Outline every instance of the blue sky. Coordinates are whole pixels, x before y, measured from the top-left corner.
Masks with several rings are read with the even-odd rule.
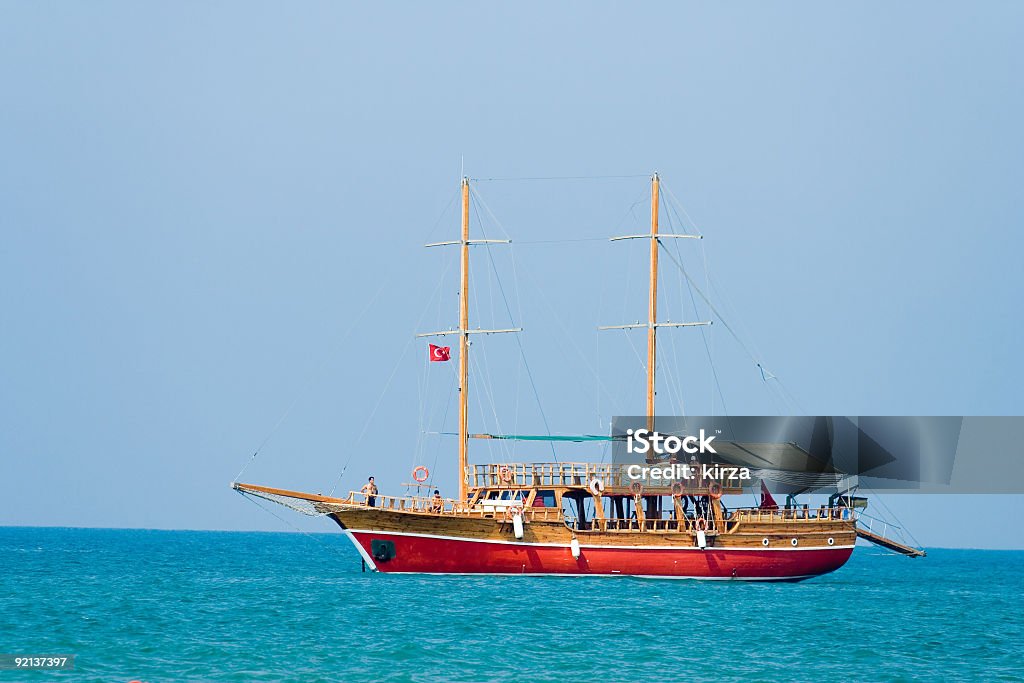
[[[329,491],[348,462],[340,488],[357,487],[370,471],[393,491],[420,462],[432,467],[445,490],[454,488],[454,443],[419,433],[449,428],[451,367],[427,367],[415,332],[456,323],[454,252],[420,248],[426,240],[455,237],[458,217],[451,206],[462,162],[471,177],[641,176],[657,170],[706,240],[679,245],[679,257],[701,280],[706,259],[723,311],[741,333],[742,347],[720,327],[709,333],[711,354],[730,414],[773,414],[788,409],[776,388],[762,384],[751,354],[778,376],[803,410],[814,414],[1017,415],[1024,413],[1020,359],[1022,94],[1024,8],[1019,3],[781,4],[597,3],[437,4],[74,3],[0,3],[0,387],[0,524],[288,529],[226,489],[248,455],[267,439],[245,478],[282,487]],[[539,407],[515,339],[490,338],[477,343],[475,426],[530,431],[593,432],[614,414],[642,411],[642,373],[627,336],[594,328],[644,317],[643,247],[599,240],[643,224],[647,179],[634,177],[583,181],[490,181],[474,185],[483,201],[473,229],[517,244],[492,250],[495,279],[486,251],[474,251],[475,324],[506,326],[506,297],[540,401]],[[991,520],[1014,513],[1021,497],[890,497],[886,501],[926,545],[1024,546],[1021,532],[967,521],[980,507]],[[663,343],[661,405],[697,413],[723,410],[700,333],[686,329]],[[677,272],[665,267],[663,315],[678,320],[697,314]],[[288,518],[299,527],[325,530],[325,522]],[[562,459],[600,455],[582,450],[559,453]],[[525,448],[516,457],[547,457]]]

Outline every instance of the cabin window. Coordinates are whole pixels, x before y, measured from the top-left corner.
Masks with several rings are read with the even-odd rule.
[[[534,507],[545,507],[552,508],[556,507],[555,491],[551,490],[538,490],[535,497],[533,504]]]

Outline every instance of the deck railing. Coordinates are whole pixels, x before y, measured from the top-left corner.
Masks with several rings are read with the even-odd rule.
[[[457,500],[445,499],[438,501],[430,497],[416,496],[408,496],[372,495],[361,492],[351,491],[346,502],[350,504],[362,505],[382,509],[429,514],[447,514],[452,515],[461,514],[467,506],[465,505],[460,506]],[[369,503],[373,498],[373,505]]]
[[[472,504],[459,502],[453,499],[443,499],[439,502],[430,497],[412,496],[369,495],[362,492],[350,491],[345,504],[414,513],[468,517],[497,518],[508,518],[510,522],[514,509],[521,509],[525,520],[557,521],[562,519],[561,510],[557,508],[523,507],[523,500],[483,500]],[[370,498],[374,499],[372,507],[369,503]]]
[[[893,536],[908,543],[913,539],[907,539],[903,528],[886,520],[871,516],[865,513],[861,513],[857,518],[861,527],[866,529],[871,532],[884,537],[889,537]]]
[[[754,522],[803,521],[809,522],[822,521],[856,520],[856,513],[852,508],[840,507],[830,508],[826,506],[821,506],[814,508],[805,506],[796,508],[765,509],[757,508],[744,508],[733,510],[730,520]]]
[[[699,528],[695,518],[686,518],[680,521],[674,518],[656,519],[646,519],[642,523],[635,518],[626,519],[618,518],[609,518],[601,519],[593,518],[582,524],[576,519],[570,519],[566,522],[571,528],[581,531],[620,532],[653,531],[678,531],[691,532]],[[704,523],[704,531],[715,532],[714,519],[707,519]]]
[[[627,519],[613,518],[593,518],[582,524],[575,517],[569,517],[566,523],[574,529],[589,531],[679,531],[692,532],[703,527],[704,531],[729,533],[742,526],[742,523],[765,522],[801,524],[825,521],[851,521],[855,519],[853,511],[848,508],[828,508],[823,506],[815,509],[800,508],[796,509],[764,510],[753,508],[738,509],[729,511],[720,528],[713,516],[703,517],[688,516],[678,519],[673,515],[663,518],[646,518],[642,523],[635,517]]]
[[[601,479],[606,485],[615,485],[622,475],[620,465],[597,463],[566,463],[499,463],[472,465],[467,467],[470,485],[474,487],[515,486],[577,486],[586,485],[595,478]]]
[[[596,478],[607,487],[629,487],[638,480],[628,476],[629,465],[618,463],[561,462],[557,463],[497,463],[468,465],[466,473],[469,487],[534,487],[557,486],[586,486]],[[688,481],[668,477],[660,479],[645,477],[642,483],[649,487],[661,487],[668,488],[677,483],[683,484],[689,493],[703,492],[713,480],[697,478]]]
[[[377,495],[371,496],[362,492],[351,491],[345,503],[369,507],[368,498],[374,498],[374,508],[430,515],[490,518],[511,520],[513,514],[520,510],[525,522],[540,521],[563,521],[573,529],[593,531],[638,531],[680,531],[691,532],[698,527],[697,517],[689,516],[679,519],[672,515],[662,518],[646,518],[642,524],[637,518],[593,518],[582,524],[573,516],[565,516],[560,508],[522,507],[522,500],[484,500],[471,505],[451,499],[436,500],[430,497]],[[723,531],[727,533],[741,522],[782,522],[797,523],[825,521],[856,520],[856,512],[850,508],[821,506],[816,508],[805,507],[771,510],[756,508],[740,508],[729,511]],[[714,517],[709,515],[703,523],[709,532],[716,531]]]

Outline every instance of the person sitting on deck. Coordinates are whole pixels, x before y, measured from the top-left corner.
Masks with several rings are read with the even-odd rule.
[[[444,507],[444,503],[442,498],[439,492],[436,488],[433,493],[433,497],[430,504],[429,511],[433,513],[439,513],[443,511]]]
[[[368,479],[368,483],[362,487],[361,492],[366,495],[366,502],[368,506],[375,507],[376,501],[376,496],[378,493],[378,489],[375,483],[374,477],[370,476]]]

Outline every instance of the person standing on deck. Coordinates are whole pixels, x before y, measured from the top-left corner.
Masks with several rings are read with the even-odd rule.
[[[374,477],[370,476],[367,483],[362,487],[361,492],[366,495],[366,501],[368,506],[375,507],[376,501],[376,496],[378,493],[378,489],[375,483]]]

